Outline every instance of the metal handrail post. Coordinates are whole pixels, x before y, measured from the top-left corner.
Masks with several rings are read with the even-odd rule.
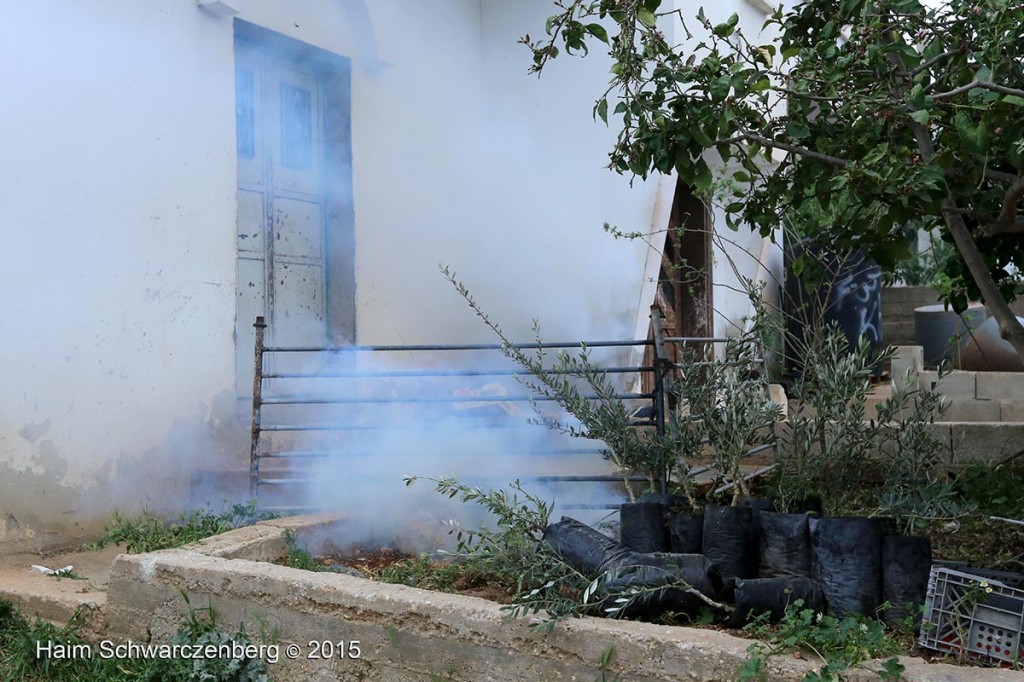
[[[652,334],[654,343],[654,385],[653,389],[656,431],[659,440],[665,436],[666,414],[666,388],[667,368],[670,363],[666,353],[661,324],[662,320],[660,308],[656,305],[651,305]],[[666,468],[658,472],[658,492],[663,494],[667,492],[669,472]]]
[[[261,429],[262,388],[263,376],[264,335],[267,325],[263,316],[257,316],[254,324],[255,332],[254,355],[254,376],[253,381],[251,435],[250,462],[250,480],[249,485],[250,499],[257,499],[259,472],[259,449]]]

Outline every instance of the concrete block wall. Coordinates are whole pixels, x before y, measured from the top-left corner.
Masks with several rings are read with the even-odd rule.
[[[937,391],[945,397],[948,408],[942,418],[942,422],[979,422],[1024,423],[1024,372],[978,372],[958,370],[950,371],[941,376],[938,371],[923,370],[923,355],[921,346],[897,346],[891,362],[891,380],[894,386],[916,381],[920,389]],[[878,394],[876,401],[884,399],[885,395]]]
[[[916,337],[914,313],[915,308],[939,303],[938,290],[923,286],[908,286],[906,287],[882,287],[882,327],[883,341],[886,345],[911,346],[917,343]]]
[[[919,371],[920,388],[938,391],[949,399],[949,408],[941,420],[948,422],[1024,422],[1024,373],[1014,372],[974,372],[955,370],[940,378],[936,371]]]

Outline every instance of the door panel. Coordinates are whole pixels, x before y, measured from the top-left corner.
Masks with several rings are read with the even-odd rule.
[[[274,342],[284,345],[306,345],[312,343],[322,343],[325,318],[323,302],[323,265],[278,260],[275,272],[276,296],[275,303],[278,309],[276,320],[277,332]]]
[[[310,201],[278,197],[274,200],[275,254],[279,257],[288,257],[303,258],[323,264],[323,217],[321,204]]]
[[[253,319],[259,314],[267,318],[267,345],[320,345],[354,337],[354,249],[349,101],[350,67],[348,60],[236,19],[235,24],[238,275],[236,326],[237,385],[239,397],[250,393],[252,378]],[[326,296],[329,281],[331,286],[331,300]]]
[[[317,77],[298,67],[279,62],[268,68],[268,81],[267,116],[272,133],[267,137],[273,162],[272,174],[275,191],[297,192],[312,196],[322,197],[324,182],[321,172],[322,127],[321,120],[321,105]]]
[[[253,323],[257,315],[264,315],[266,307],[265,292],[265,261],[261,258],[239,257],[238,262],[238,286],[236,300],[236,383],[240,396],[251,392],[254,367],[254,331]]]
[[[262,259],[266,250],[265,235],[265,218],[264,197],[261,192],[239,189],[237,193],[237,232],[239,257],[255,255]]]

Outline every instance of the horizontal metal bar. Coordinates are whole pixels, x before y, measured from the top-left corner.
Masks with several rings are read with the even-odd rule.
[[[714,365],[721,366],[744,366],[750,364],[762,364],[764,361],[760,359],[755,359],[750,361],[742,360],[703,361],[697,361],[681,363],[671,363],[674,368],[686,368],[700,366],[710,366]]]
[[[532,372],[519,369],[485,369],[483,370],[435,370],[349,371],[303,372],[267,372],[262,375],[264,379],[307,379],[352,378],[370,379],[375,378],[405,378],[450,377],[521,376],[533,376]],[[638,367],[594,367],[593,372],[600,374],[611,374],[653,372],[654,366],[640,366]],[[544,371],[552,375],[576,375],[574,371],[548,369]]]
[[[333,353],[356,352],[389,352],[448,351],[503,350],[505,344],[412,344],[410,345],[358,345],[337,347],[325,346],[297,346],[293,347],[277,346],[264,346],[264,352],[329,352]],[[585,341],[563,342],[525,343],[510,344],[511,348],[521,350],[544,349],[570,349],[577,348],[645,346],[654,344],[652,340],[614,340],[612,341]]]
[[[416,450],[416,456],[449,455],[453,457],[499,455],[534,455],[557,456],[602,455],[608,448],[595,448],[581,449],[524,449],[512,448],[500,451],[469,451],[447,450],[443,452],[432,452],[428,450]],[[373,457],[386,457],[409,453],[384,453],[365,451],[358,452],[298,451],[284,451],[282,452],[263,452],[258,456],[265,459],[315,459]]]
[[[773,444],[764,444],[750,449],[741,455],[741,458],[746,458],[767,450],[773,449],[776,446]]]
[[[697,415],[686,415],[681,417],[677,417],[677,420],[682,421],[700,421],[701,417]],[[699,444],[704,445],[710,443],[710,439],[708,436],[704,436],[700,439]],[[774,423],[772,420],[764,423],[758,427],[759,429],[771,427]],[[775,447],[771,445],[766,446],[762,445],[763,446],[756,446],[754,449],[760,448]],[[749,450],[743,456],[750,454]]]
[[[258,505],[257,511],[266,511],[286,514],[316,512],[322,510],[323,507],[296,505]],[[557,508],[565,510],[575,509],[584,510],[597,510],[620,509],[620,503],[593,504],[577,503],[570,503],[568,504],[559,504]],[[340,519],[343,521],[350,519]]]
[[[718,488],[713,492],[716,494],[720,494],[736,486],[740,481],[746,482],[770,472],[776,468],[776,463],[757,470],[743,477],[738,481],[734,481]]]
[[[344,453],[330,452],[298,451],[277,453],[269,452],[263,452],[258,455],[261,459],[311,459],[340,457]]]
[[[436,404],[459,403],[486,403],[548,401],[557,401],[559,397],[547,396],[520,396],[454,396],[433,398],[428,397],[351,398],[331,396],[274,396],[262,399],[261,404],[266,405],[362,404]],[[614,399],[653,399],[653,393],[631,393],[627,394],[615,394],[608,397]],[[589,395],[580,397],[589,400],[599,400],[602,396]]]
[[[700,465],[690,469],[686,474],[690,477],[698,476],[704,473],[714,470],[713,467],[705,465]],[[773,448],[776,446],[769,444],[758,446],[747,451],[740,458],[745,458]]]
[[[564,482],[646,482],[650,479],[643,476],[637,475],[624,476],[602,475],[546,475],[524,476],[520,475],[513,477],[522,482],[537,482],[541,483]],[[459,478],[462,483],[500,481],[507,484],[509,481],[508,477],[489,476],[483,477],[468,476]]]
[[[707,343],[725,343],[733,339],[716,337],[665,337],[662,341],[669,342],[691,342],[698,343],[702,342]]]
[[[584,476],[523,476],[501,477],[494,476],[482,477],[476,477],[470,476],[461,478],[460,482],[468,485],[498,481],[508,485],[511,478],[524,482],[549,483],[569,482],[608,482],[617,483],[625,481],[636,482],[647,482],[648,478],[641,476],[630,476],[626,477],[602,475]],[[292,485],[313,483],[315,479],[299,478],[262,478],[258,480],[258,485]]]
[[[425,430],[423,424],[382,423],[362,424],[313,423],[309,424],[262,424],[260,430],[266,432],[325,431],[365,431],[396,430],[419,431]],[[518,420],[512,423],[496,422],[490,422],[479,416],[466,416],[452,413],[452,417],[458,418],[460,427],[468,431],[473,430],[523,430],[538,429],[551,430],[545,426]]]

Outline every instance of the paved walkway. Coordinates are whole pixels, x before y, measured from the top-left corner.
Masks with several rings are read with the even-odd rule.
[[[63,625],[81,608],[101,613],[106,603],[106,593],[112,561],[122,550],[115,546],[109,546],[101,551],[89,551],[69,552],[43,556],[28,553],[8,554],[0,556],[0,599],[10,601],[19,606],[26,616],[37,617]],[[82,579],[62,578],[43,574],[30,568],[34,564],[56,569],[72,564],[74,573]],[[102,617],[88,619],[96,626],[102,627]]]

